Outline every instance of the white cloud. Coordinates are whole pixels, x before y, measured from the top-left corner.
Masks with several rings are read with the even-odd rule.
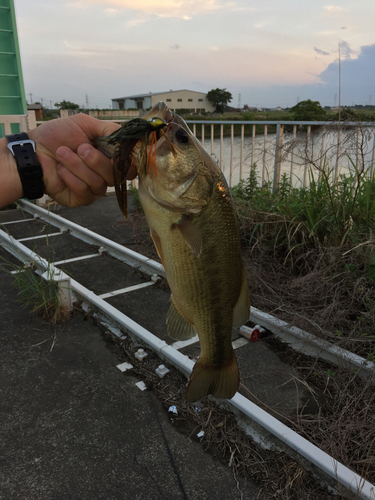
[[[347,12],[347,9],[344,8],[339,6],[333,5],[326,5],[328,6],[324,6],[324,12],[328,15],[335,15]]]
[[[104,7],[109,6],[124,10],[136,10],[160,17],[175,17],[189,20],[194,16],[220,9],[224,6],[217,0],[141,0],[75,0],[68,3],[72,7],[83,8],[95,5],[100,5]]]
[[[132,19],[134,20],[127,21],[125,25],[128,27],[137,27],[145,23],[146,21],[146,19]]]

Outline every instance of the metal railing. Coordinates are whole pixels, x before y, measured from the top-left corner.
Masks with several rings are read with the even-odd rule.
[[[319,180],[323,170],[328,170],[333,182],[337,183],[341,172],[359,172],[372,178],[375,173],[375,123],[307,121],[240,121],[218,120],[186,120],[195,136],[197,136],[208,153],[214,156],[231,187],[248,177],[252,169],[256,166],[257,177],[261,186],[268,184],[275,190],[283,177],[293,186],[299,185],[306,187],[312,175]],[[129,120],[110,120],[122,124]]]
[[[306,121],[224,121],[188,120],[187,122],[196,136],[201,140],[202,144],[211,154],[216,156],[219,166],[224,172],[230,186],[248,176],[252,168],[256,165],[261,185],[272,182],[273,190],[279,185],[282,173],[286,175],[287,180],[293,185],[297,179],[305,188],[308,182],[310,166],[314,169],[318,177],[324,168],[329,169],[335,184],[339,178],[340,170],[344,169],[364,171],[366,175],[374,177],[375,151],[375,124],[371,123]],[[219,146],[215,155],[215,141]],[[211,129],[207,140],[207,128]]]

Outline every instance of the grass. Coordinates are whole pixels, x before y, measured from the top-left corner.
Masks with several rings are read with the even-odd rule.
[[[315,323],[330,336],[335,336],[339,330],[341,343],[349,339],[351,350],[366,357],[374,354],[375,290],[375,179],[370,179],[365,173],[355,169],[353,174],[340,176],[336,185],[332,181],[331,173],[325,165],[317,182],[314,167],[310,167],[308,188],[293,188],[285,175],[274,192],[269,184],[260,188],[255,165],[248,178],[233,188],[232,192],[238,208],[244,253],[250,269],[254,263],[251,279],[273,290],[272,294],[265,294],[259,288],[260,296],[253,305],[269,312],[274,309],[293,311],[305,317],[305,323]]]
[[[13,287],[18,290],[18,301],[22,303],[24,307],[31,307],[31,313],[41,316],[44,321],[55,324],[64,322],[70,319],[70,311],[67,306],[62,303],[59,292],[59,287],[57,283],[54,279],[54,273],[52,267],[49,266],[46,272],[48,279],[43,278],[37,271],[37,267],[35,262],[24,264],[15,264],[4,255],[0,255],[0,271],[14,275]]]

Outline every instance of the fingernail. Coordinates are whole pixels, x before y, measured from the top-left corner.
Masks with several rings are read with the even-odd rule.
[[[78,155],[82,158],[84,158],[89,154],[91,150],[91,146],[88,144],[81,144],[77,150]]]
[[[69,154],[69,149],[64,146],[57,148],[56,154],[59,159],[66,159]]]

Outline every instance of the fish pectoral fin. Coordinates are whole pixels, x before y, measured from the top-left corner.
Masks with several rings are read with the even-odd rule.
[[[159,236],[155,230],[151,228],[150,230],[150,234],[157,252],[162,262],[162,263],[164,267],[164,259],[162,250],[161,241]]]
[[[250,312],[250,302],[249,291],[246,274],[246,273],[243,267],[242,274],[242,279],[241,290],[239,298],[233,312],[233,327],[240,327],[249,320]]]
[[[229,399],[234,396],[239,386],[240,379],[237,360],[233,350],[233,355],[224,366],[216,367],[204,364],[200,358],[194,366],[186,392],[185,397],[188,402],[194,402],[210,394],[215,397],[225,399]]]
[[[184,241],[185,241],[192,251],[195,257],[199,257],[202,251],[202,236],[199,230],[195,228],[188,216],[183,215],[180,221],[172,225],[172,229],[177,228],[180,232],[183,237]]]
[[[192,324],[182,316],[177,310],[172,298],[172,302],[167,314],[166,319],[167,328],[168,334],[172,339],[181,341],[190,339],[196,335],[196,332]]]

